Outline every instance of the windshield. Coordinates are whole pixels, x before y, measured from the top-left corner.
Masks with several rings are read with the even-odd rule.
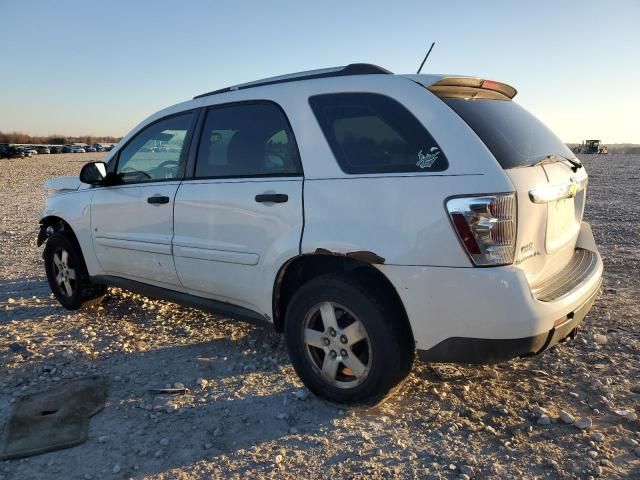
[[[453,98],[444,98],[443,101],[448,105],[471,127],[484,143],[504,169],[533,165],[548,156],[553,155],[566,158],[575,158],[574,154],[568,148],[558,137],[533,115],[513,101],[491,100],[472,100]]]

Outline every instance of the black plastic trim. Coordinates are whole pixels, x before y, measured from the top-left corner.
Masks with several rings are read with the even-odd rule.
[[[288,201],[288,194],[281,194],[275,193],[273,194],[259,194],[255,196],[255,201],[261,203],[266,203],[270,202],[275,203],[284,203]]]
[[[202,128],[203,128],[206,116],[206,108],[201,108],[196,111],[197,117],[194,128],[193,134],[190,140],[189,151],[185,168],[184,177],[183,179],[192,179],[194,176]]]
[[[392,72],[379,66],[365,63],[354,63],[346,66],[339,70],[309,75],[302,75],[295,77],[290,77],[281,79],[250,82],[246,85],[233,86],[220,89],[195,96],[193,99],[240,90],[263,86],[297,81],[345,76],[376,74],[392,74]]]
[[[154,195],[147,198],[147,203],[152,204],[168,204],[170,200],[168,196],[166,196]]]
[[[536,355],[543,352],[568,336],[578,327],[591,308],[599,291],[602,279],[584,303],[555,322],[555,326],[551,330],[535,336],[515,339],[491,339],[464,337],[451,337],[426,350],[418,350],[419,359],[429,362],[462,363],[475,364],[491,364],[505,361],[517,357]]]
[[[209,176],[195,177],[180,179],[184,182],[191,181],[224,180],[240,180],[245,179],[249,180],[256,179],[269,179],[273,178],[275,182],[277,179],[288,178],[292,181],[300,181],[304,176],[300,173],[293,174],[289,173],[269,173],[265,174],[246,175],[240,176],[236,175],[218,176]],[[243,182],[235,182],[239,184]]]
[[[173,302],[189,308],[195,308],[215,314],[227,316],[252,323],[264,325],[265,322],[270,323],[266,317],[254,311],[239,306],[185,293],[151,285],[120,277],[105,275],[91,276],[91,281],[100,284],[119,287],[153,298]]]

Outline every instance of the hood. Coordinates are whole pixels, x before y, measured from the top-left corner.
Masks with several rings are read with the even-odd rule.
[[[78,176],[65,176],[63,177],[58,177],[47,180],[44,184],[44,188],[50,193],[59,193],[71,191],[75,191],[79,189],[81,185],[81,183]]]

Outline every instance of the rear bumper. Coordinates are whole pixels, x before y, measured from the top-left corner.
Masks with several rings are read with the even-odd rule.
[[[448,362],[478,364],[488,364],[501,362],[512,358],[539,354],[571,335],[577,328],[587,314],[594,302],[598,292],[600,283],[585,303],[554,322],[554,327],[548,331],[534,336],[512,339],[492,339],[461,337],[454,337],[446,339],[428,350],[418,350],[418,356],[423,360],[431,362]]]
[[[566,337],[584,319],[600,289],[603,266],[589,227],[586,223],[582,225],[576,248],[589,250],[595,257],[595,264],[581,281],[566,292],[550,301],[542,301],[532,290],[525,274],[520,268],[513,266],[489,268],[458,268],[376,265],[394,285],[406,310],[420,357],[430,361],[468,363],[493,363],[519,356],[539,353]]]

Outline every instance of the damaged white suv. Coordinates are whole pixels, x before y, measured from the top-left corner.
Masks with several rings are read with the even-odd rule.
[[[51,290],[63,306],[71,310],[99,301],[110,284],[242,319],[267,321],[285,335],[292,364],[312,392],[339,403],[377,402],[390,392],[409,374],[416,352],[426,361],[484,363],[539,353],[576,332],[599,290],[603,268],[589,225],[582,222],[587,182],[586,170],[567,147],[534,117],[511,100],[517,92],[506,84],[472,77],[433,75],[396,75],[370,64],[356,64],[273,78],[214,91],[156,113],[136,127],[101,162],[84,165],[79,178],[51,179],[38,242],[45,242],[44,259]]]

